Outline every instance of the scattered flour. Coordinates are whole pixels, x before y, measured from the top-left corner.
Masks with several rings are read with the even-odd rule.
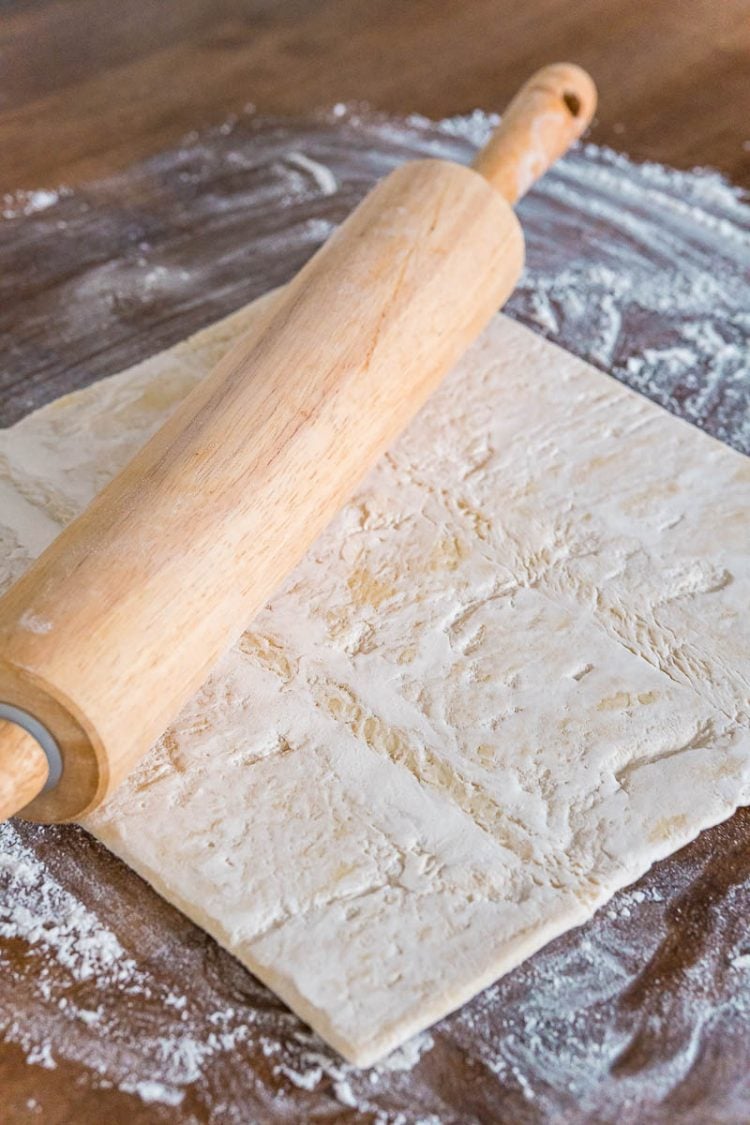
[[[245,1012],[231,1006],[196,1012],[187,996],[161,988],[123,947],[119,940],[73,893],[62,887],[10,822],[0,825],[0,938],[7,942],[24,943],[37,965],[34,976],[39,1012],[32,1024],[0,1006],[1,1039],[22,1047],[29,1065],[56,1070],[59,1060],[85,1063],[95,1082],[136,1095],[144,1104],[181,1105],[187,1088],[201,1081],[207,1064],[252,1039],[273,1063],[274,1074],[297,1088],[312,1091],[324,1082],[342,1106],[360,1105],[360,1085],[368,1094],[388,1073],[410,1071],[433,1044],[430,1035],[418,1036],[367,1074],[343,1062],[290,1014],[253,1027]],[[130,997],[135,1006],[156,1005],[172,1017],[169,1035],[146,1033],[136,1052],[118,1042],[121,1032],[106,999],[113,994]],[[0,971],[18,975],[13,962],[7,960],[0,944]],[[291,1038],[284,1033],[289,1022],[297,1028]],[[377,1121],[392,1121],[380,1114]],[[101,1000],[94,1008],[92,998]]]
[[[158,1103],[169,1106],[175,1106],[180,1104],[184,1097],[184,1092],[156,1081],[151,1080],[135,1081],[126,1079],[121,1082],[119,1089],[124,1092],[135,1093],[145,1104]]]
[[[0,213],[3,218],[14,218],[20,215],[30,215],[46,210],[54,205],[66,195],[70,194],[70,189],[60,188],[56,190],[40,189],[29,191],[19,191],[11,194],[7,192],[2,199],[2,209]]]
[[[0,824],[0,883],[3,893],[0,902],[0,936],[7,939],[20,939],[31,945],[46,947],[57,963],[68,970],[74,981],[94,979],[102,986],[128,984],[133,978],[136,966],[126,955],[115,935],[102,927],[95,916],[51,877],[44,864],[27,848],[22,845],[11,822]],[[43,974],[39,984],[44,987]]]
[[[329,168],[319,162],[312,159],[300,152],[289,152],[287,159],[287,163],[297,167],[308,173],[312,177],[314,184],[323,196],[332,195],[337,191],[338,183],[336,178]]]

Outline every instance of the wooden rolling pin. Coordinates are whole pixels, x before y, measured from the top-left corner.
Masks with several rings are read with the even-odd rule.
[[[584,130],[594,113],[596,94],[592,80],[576,66],[561,64],[540,70],[518,93],[473,169],[438,159],[405,164],[379,184],[146,445],[0,600],[0,820],[15,813],[44,822],[74,819],[98,806],[161,734],[341,506],[382,451],[394,440],[512,291],[523,267],[523,237],[511,207]]]

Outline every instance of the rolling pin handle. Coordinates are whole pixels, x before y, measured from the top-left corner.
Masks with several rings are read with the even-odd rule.
[[[18,813],[44,790],[53,787],[57,782],[62,771],[62,763],[59,750],[55,741],[46,729],[31,716],[17,708],[0,703],[0,822]]]
[[[475,159],[473,167],[513,206],[528,190],[583,133],[591,122],[597,103],[596,88],[590,76],[578,66],[566,63],[548,65],[534,74],[521,89],[507,108],[497,129]]]

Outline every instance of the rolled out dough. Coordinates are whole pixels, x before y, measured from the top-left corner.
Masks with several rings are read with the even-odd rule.
[[[499,317],[380,465],[138,770],[86,827],[272,987],[350,1061],[367,1064],[463,1002],[560,932],[588,918],[613,892],[749,798],[750,739],[748,735],[750,462],[511,321]],[[0,522],[6,583],[20,571],[134,451],[256,313],[251,308],[132,369],[46,407],[0,435]]]

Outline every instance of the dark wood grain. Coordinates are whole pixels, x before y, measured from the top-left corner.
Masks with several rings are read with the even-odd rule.
[[[90,0],[6,3],[0,18],[0,190],[76,182],[126,166],[136,158],[174,142],[182,133],[220,120],[252,101],[262,112],[297,113],[343,101],[366,101],[376,108],[439,117],[480,107],[500,108],[532,69],[560,57],[576,61],[591,70],[601,89],[600,113],[592,137],[639,158],[651,158],[683,168],[703,163],[724,170],[735,182],[750,185],[748,62],[750,55],[750,0],[586,0],[527,0],[302,0],[130,0],[119,4]]]

